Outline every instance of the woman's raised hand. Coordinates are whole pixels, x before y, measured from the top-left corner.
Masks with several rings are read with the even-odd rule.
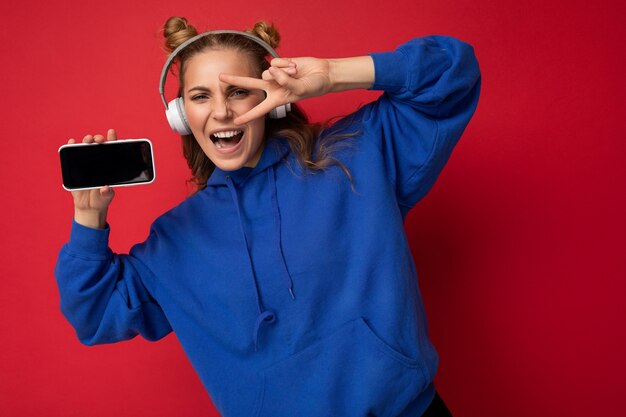
[[[110,186],[105,186],[98,189],[71,191],[74,202],[75,213],[74,218],[76,222],[82,225],[94,228],[104,228],[106,225],[106,219],[108,208],[114,196],[114,191]],[[81,142],[85,143],[102,143],[106,141],[114,141],[118,139],[114,129],[109,129],[106,138],[102,135],[98,134],[94,135],[86,135]],[[76,143],[75,139],[69,139],[68,144]]]
[[[261,103],[246,113],[237,117],[234,122],[240,126],[252,120],[263,116],[278,106],[304,99],[323,95],[330,92],[336,92],[354,89],[365,89],[370,87],[374,81],[374,65],[371,56],[351,57],[353,58],[323,59],[309,57],[295,58],[276,58],[272,60],[270,68],[263,72],[261,79],[224,74],[220,74],[220,81],[247,89],[256,89],[265,91],[267,97]]]
[[[329,76],[329,61],[325,59],[311,58],[276,58],[271,61],[271,67],[262,73],[262,79],[224,74],[220,74],[220,80],[229,84],[248,89],[264,90],[266,94],[265,100],[245,114],[239,116],[233,121],[239,126],[257,118],[262,117],[276,107],[289,103],[293,103],[303,99],[322,95],[331,91],[332,85]]]

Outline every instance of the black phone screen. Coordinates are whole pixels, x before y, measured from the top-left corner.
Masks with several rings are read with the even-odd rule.
[[[152,147],[150,141],[143,139],[136,140],[125,140],[110,142],[106,142],[102,144],[79,144],[62,146],[59,151],[64,188],[71,190],[93,188],[104,186],[132,185],[150,183],[154,180],[155,176]]]

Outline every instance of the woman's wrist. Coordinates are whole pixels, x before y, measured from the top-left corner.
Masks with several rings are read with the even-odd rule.
[[[333,59],[328,59],[329,65],[329,76],[331,84],[331,92],[337,92],[356,89],[369,89],[374,81],[374,64],[373,59],[369,56]]]
[[[107,211],[91,210],[85,210],[75,209],[74,218],[75,222],[83,226],[92,228],[97,229],[103,229],[106,227],[106,223]]]

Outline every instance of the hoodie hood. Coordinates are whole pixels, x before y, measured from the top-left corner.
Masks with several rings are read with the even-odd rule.
[[[227,184],[227,178],[230,178],[237,186],[242,186],[248,178],[263,172],[268,168],[273,166],[282,160],[289,152],[289,145],[282,139],[275,137],[268,137],[265,142],[262,154],[257,164],[254,168],[247,167],[243,167],[237,170],[231,171],[224,171],[217,167],[214,170],[207,182],[207,187],[223,186]]]

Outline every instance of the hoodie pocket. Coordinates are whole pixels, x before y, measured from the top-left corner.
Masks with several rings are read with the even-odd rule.
[[[296,416],[303,417],[358,417],[363,416],[390,417],[399,414],[428,384],[419,359],[407,357],[384,342],[375,334],[363,319],[359,318],[343,325],[329,336],[286,359],[263,370],[261,376],[263,383],[256,417]]]

